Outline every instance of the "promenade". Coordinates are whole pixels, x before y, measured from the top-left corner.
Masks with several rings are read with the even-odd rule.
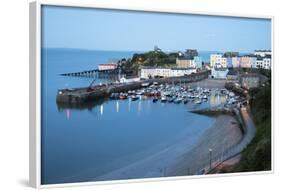
[[[229,159],[233,158],[241,153],[250,143],[254,137],[255,136],[256,128],[252,119],[246,107],[243,107],[238,110],[235,110],[236,114],[241,120],[243,123],[242,122],[244,133],[243,138],[240,143],[231,147],[227,150],[224,153],[222,157],[215,157],[211,163],[211,168],[210,165],[204,168],[203,167],[204,173],[211,173],[213,170],[214,169],[225,161],[229,160]]]

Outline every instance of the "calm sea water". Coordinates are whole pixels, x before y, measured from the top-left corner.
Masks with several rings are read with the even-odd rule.
[[[194,104],[174,104],[154,103],[150,100],[141,100],[132,102],[128,100],[120,101],[114,100],[107,100],[96,105],[89,105],[83,108],[62,108],[57,106],[56,101],[56,96],[57,90],[61,88],[87,86],[94,80],[90,78],[79,78],[58,76],[61,73],[72,72],[93,69],[97,68],[97,64],[101,63],[105,63],[113,59],[127,58],[132,56],[133,52],[112,52],[57,49],[44,49],[42,52],[42,143],[42,183],[46,184],[76,182],[95,181],[96,178],[128,165],[142,160],[170,146],[180,142],[184,139],[189,141],[190,147],[209,126],[215,119],[207,117],[195,115],[187,111],[194,108]]]

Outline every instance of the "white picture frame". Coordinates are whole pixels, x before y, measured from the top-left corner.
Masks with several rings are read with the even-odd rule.
[[[255,18],[270,19],[272,24],[272,37],[271,41],[272,47],[272,70],[274,70],[274,17],[266,15],[254,15],[242,14],[244,15],[230,13],[214,12],[187,11],[184,9],[173,10],[165,9],[144,8],[136,5],[135,7],[117,6],[113,6],[105,2],[101,2],[85,3],[82,1],[74,3],[75,2],[68,3],[64,1],[59,3],[57,2],[39,0],[30,3],[30,17],[29,19],[30,23],[29,32],[30,56],[29,54],[30,62],[29,70],[30,74],[30,89],[29,104],[30,108],[29,129],[29,175],[30,185],[35,188],[55,187],[76,186],[86,185],[109,184],[153,181],[187,179],[211,177],[218,177],[222,176],[221,174],[217,174],[210,176],[206,175],[200,176],[190,176],[176,177],[156,178],[123,180],[111,181],[87,182],[45,185],[41,185],[41,7],[45,5],[62,6],[70,7],[91,8],[114,9],[119,10],[142,11],[164,13],[177,13],[201,15],[234,17],[251,18]],[[274,123],[272,123],[272,171],[253,172],[224,174],[222,175],[224,176],[245,175],[263,173],[269,174],[274,172],[274,152],[273,147],[274,137],[273,133],[274,129]],[[272,92],[272,103],[274,100]],[[275,75],[273,71],[271,75]],[[272,117],[274,115],[272,109]]]

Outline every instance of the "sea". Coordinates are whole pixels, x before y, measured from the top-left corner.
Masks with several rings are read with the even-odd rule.
[[[193,146],[207,129],[211,127],[215,119],[210,117],[193,114],[188,111],[200,105],[191,104],[153,103],[151,99],[142,99],[137,101],[123,100],[107,100],[87,105],[83,107],[75,107],[61,106],[56,103],[56,97],[58,89],[89,86],[94,78],[61,76],[60,74],[94,69],[101,63],[106,63],[123,58],[130,58],[136,52],[130,51],[102,51],[71,49],[42,49],[41,56],[41,95],[41,178],[42,184],[53,184],[98,181],[101,177],[132,165],[141,162],[140,168],[134,168],[135,173],[134,178],[152,177],[148,174],[153,172],[153,177],[161,177],[164,169],[179,155],[184,152],[174,150],[175,145],[184,146],[183,151]],[[111,176],[110,178],[102,177],[103,180],[115,180],[132,178],[132,176],[120,175]],[[96,83],[106,83],[109,79],[97,79]],[[208,59],[209,52],[202,52],[203,59]],[[144,170],[148,163],[153,166]],[[169,150],[166,154],[162,150]],[[157,159],[157,155],[162,156]]]

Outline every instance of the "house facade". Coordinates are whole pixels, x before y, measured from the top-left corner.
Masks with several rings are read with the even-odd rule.
[[[188,58],[184,57],[178,57],[176,60],[176,64],[178,68],[195,68],[195,64],[193,59]]]
[[[239,68],[241,65],[241,57],[232,57],[231,61],[232,59],[232,64],[233,68]]]
[[[263,58],[263,63],[262,68],[267,69],[271,69],[271,58],[267,57],[265,58]]]
[[[245,68],[252,68],[253,66],[254,64],[255,66],[256,60],[257,58],[253,56],[242,56],[241,58],[240,67]]]
[[[228,64],[227,61],[228,59],[227,58],[222,56],[222,54],[211,54],[210,57],[210,67],[217,67],[217,68],[219,67],[226,68]]]
[[[194,63],[196,68],[201,69],[202,67],[202,62],[203,62],[201,57],[199,56],[195,56],[194,59]]]
[[[161,77],[165,78],[170,77],[176,77],[188,75],[193,74],[191,73],[196,73],[196,68],[161,68],[152,67],[148,68],[145,68],[141,69],[141,71],[140,78],[145,79],[153,78],[157,77]]]
[[[240,56],[238,52],[227,52],[223,55],[219,53],[213,54],[210,55],[210,66],[211,68],[215,67],[220,68],[256,68],[271,69],[271,51],[269,50],[254,50],[256,51],[252,54],[244,55]]]
[[[189,75],[193,73],[196,73],[196,68],[186,68],[188,69],[184,68],[171,68],[170,72],[170,76],[168,77],[177,77],[182,76]]]
[[[253,68],[262,68],[263,66],[263,59],[261,58],[257,58],[255,64]]]

